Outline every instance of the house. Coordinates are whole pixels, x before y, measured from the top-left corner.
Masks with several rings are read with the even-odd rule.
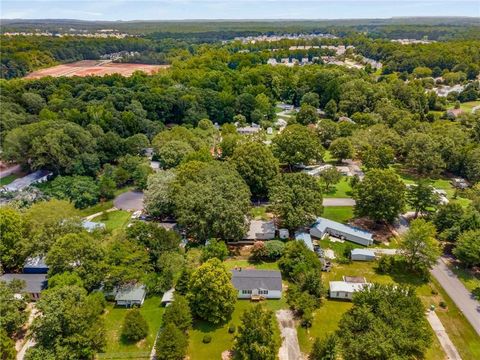
[[[469,187],[469,186],[466,180],[461,178],[453,178],[452,181],[451,180],[453,186],[459,189],[465,189]]]
[[[269,65],[273,65],[273,66],[277,65],[277,62],[275,58],[270,58],[267,60],[267,64]]]
[[[330,164],[325,164],[323,165],[311,167],[307,167],[303,170],[301,171],[311,176],[317,176],[322,172],[328,169],[334,167]]]
[[[449,201],[447,197],[447,193],[445,190],[441,189],[437,189],[433,188],[433,192],[438,196],[439,202],[441,205],[445,205],[449,203]]]
[[[239,127],[237,128],[237,132],[240,134],[246,135],[250,135],[258,133],[261,129],[259,125],[252,123],[252,125],[251,126]]]
[[[280,299],[282,295],[282,279],[280,271],[274,270],[247,270],[239,268],[239,269],[232,270],[232,284],[238,292],[238,298],[243,299],[247,299],[260,296],[269,299]]]
[[[47,264],[46,266],[45,260],[43,256],[38,256],[36,257],[31,257],[27,258],[24,264],[23,271],[24,274],[45,274],[47,273],[49,268]]]
[[[40,293],[47,288],[47,278],[46,274],[17,274],[9,273],[0,276],[0,281],[11,282],[9,281],[18,280],[24,282],[25,286],[22,290],[22,293],[16,294],[16,296],[20,296],[25,293],[29,295],[32,301],[37,301],[40,297]]]
[[[352,261],[374,261],[376,257],[374,251],[367,249],[356,248],[356,249],[351,250],[351,256],[350,256]]]
[[[38,170],[25,176],[21,178],[16,179],[9,184],[2,187],[0,191],[13,192],[21,191],[30,186],[37,183],[42,183],[48,181],[48,179],[52,174],[52,172],[45,170]]]
[[[282,119],[278,119],[275,124],[275,125],[279,127],[284,127],[288,125],[286,124],[288,124],[286,120]]]
[[[92,232],[96,230],[102,230],[106,229],[106,225],[104,223],[98,222],[94,222],[86,220],[82,222],[82,227],[89,232]]]
[[[249,225],[249,229],[247,233],[244,238],[244,240],[270,240],[275,238],[276,227],[273,221],[251,220]]]
[[[126,285],[121,287],[116,290],[115,299],[116,305],[119,306],[131,307],[134,306],[141,306],[144,302],[146,295],[146,289],[144,285],[140,284],[136,284],[134,285]]]
[[[165,306],[169,306],[174,300],[174,295],[175,289],[173,288],[171,288],[163,294],[161,301],[161,305],[167,307]]]
[[[150,168],[154,171],[156,172],[159,171],[160,167],[160,162],[158,161],[152,161],[154,160],[150,161]]]
[[[314,251],[314,248],[312,240],[311,235],[305,232],[299,232],[295,234],[295,239],[304,243],[309,250]]]
[[[354,124],[356,124],[356,122],[350,118],[345,116],[341,116],[340,118],[339,116],[338,122],[344,122]]]
[[[317,238],[323,238],[326,234],[342,239],[363,245],[368,246],[373,244],[372,233],[358,228],[347,225],[342,224],[325,218],[319,217],[313,225],[310,230],[310,235]]]
[[[335,299],[343,299],[352,300],[354,292],[361,291],[365,287],[369,285],[365,278],[361,277],[352,277],[344,276],[342,281],[333,281],[329,282],[329,292],[330,298]]]

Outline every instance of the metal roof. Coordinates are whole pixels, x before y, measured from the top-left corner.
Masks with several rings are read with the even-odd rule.
[[[174,295],[175,289],[173,288],[171,288],[163,294],[161,301],[161,303],[166,303],[173,302],[174,300]]]
[[[300,232],[295,234],[295,239],[299,241],[302,241],[307,247],[309,249],[314,252],[314,248],[311,236],[310,234],[304,232]]]
[[[262,289],[269,290],[273,290],[282,291],[282,279],[280,271],[272,270],[232,270],[232,282],[234,286],[237,290]]]
[[[375,257],[375,254],[373,250],[358,248],[351,250],[351,255],[361,255]]]
[[[367,284],[368,283],[354,283],[342,281],[330,281],[329,284],[330,292],[346,292],[351,293],[362,290]]]
[[[249,225],[249,229],[247,233],[244,238],[245,239],[256,239],[265,235],[268,234],[274,237],[275,233],[276,227],[273,221],[253,220],[251,220]]]
[[[25,176],[21,178],[16,179],[9,184],[4,186],[3,189],[10,192],[19,191],[33,184],[39,180],[46,176],[50,176],[51,172],[46,170],[38,170]]]
[[[0,276],[1,281],[9,282],[15,279],[20,280],[25,282],[25,288],[22,290],[27,293],[39,293],[47,287],[47,276],[44,274],[17,274],[9,273]]]
[[[27,268],[31,268],[48,269],[48,265],[45,262],[45,258],[42,256],[38,256],[34,257],[28,257],[25,262],[24,265],[24,269]]]
[[[328,228],[365,239],[371,241],[372,241],[372,233],[358,228],[336,222],[325,218],[319,217],[312,227],[317,228],[320,232],[324,233]]]

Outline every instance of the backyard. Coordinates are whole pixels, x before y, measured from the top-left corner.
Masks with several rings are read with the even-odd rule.
[[[328,207],[324,207],[322,216],[328,219],[336,221],[342,223],[346,223],[355,216],[353,212],[354,208],[350,206],[330,206]]]
[[[120,339],[121,330],[125,316],[129,310],[123,307],[117,307],[112,303],[108,303],[104,316],[106,331],[106,343],[105,352],[99,354],[99,358],[104,359],[131,359],[149,357],[152,348],[159,328],[161,324],[164,308],[160,306],[161,297],[154,296],[146,299],[140,311],[146,320],[149,326],[149,333],[146,339],[140,341],[134,344],[125,343]]]
[[[125,227],[128,223],[130,219],[132,214],[130,212],[122,210],[117,210],[109,212],[105,212],[91,220],[94,222],[101,222],[105,224],[107,231],[113,231],[113,230]]]

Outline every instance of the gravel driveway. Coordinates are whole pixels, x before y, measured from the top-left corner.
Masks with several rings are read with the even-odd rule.
[[[355,206],[355,200],[351,198],[324,198],[323,201],[323,206],[327,206],[325,207],[332,206]]]
[[[282,344],[279,350],[279,360],[299,360],[303,359],[300,349],[298,341],[296,326],[294,319],[293,313],[289,310],[278,310],[276,313],[276,317],[280,327],[282,340]]]
[[[129,191],[120,195],[114,199],[114,205],[117,209],[131,211],[143,210],[143,200],[144,196],[143,192],[139,191]]]

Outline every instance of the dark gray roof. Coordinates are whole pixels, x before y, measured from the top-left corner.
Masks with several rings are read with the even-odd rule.
[[[275,290],[282,291],[282,279],[280,271],[272,270],[232,270],[232,282],[234,286],[237,290],[260,289],[271,290]]]
[[[144,285],[140,284],[136,284],[134,285],[126,285],[121,287],[117,289],[117,292],[115,297],[115,301],[140,301],[145,298],[146,293],[146,289]]]
[[[21,280],[25,282],[24,292],[29,293],[39,293],[47,287],[47,278],[45,274],[14,274],[11,273],[0,276],[1,281],[9,282],[15,279]]]

